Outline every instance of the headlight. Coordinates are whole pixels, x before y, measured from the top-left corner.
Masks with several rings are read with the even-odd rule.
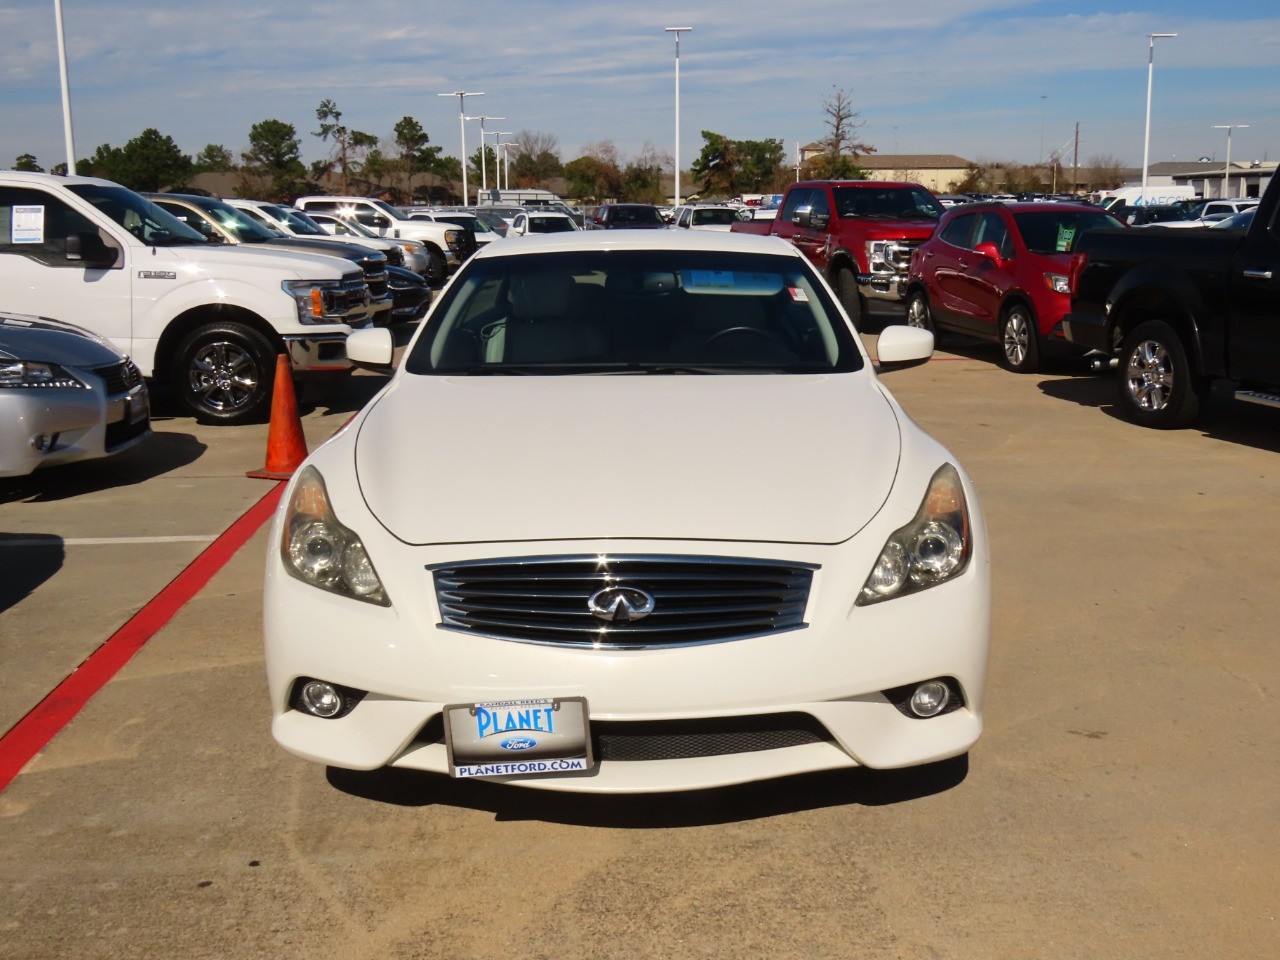
[[[281,555],[286,569],[293,576],[316,587],[351,598],[385,606],[391,605],[362,542],[356,534],[337,520],[331,509],[322,477],[314,467],[307,466],[300,474],[288,508],[281,545]]]
[[[452,250],[459,250],[462,244],[463,231],[459,230],[448,230],[445,234],[446,243]]]
[[[1069,278],[1065,275],[1050,273],[1044,273],[1044,279],[1047,287],[1053,292],[1066,295],[1070,293]]]
[[[856,605],[863,606],[922,590],[946,581],[961,573],[966,567],[972,552],[972,535],[963,487],[957,470],[951,464],[945,464],[934,473],[920,508],[911,522],[895,531],[888,539],[856,601]]]
[[[55,364],[26,361],[4,360],[0,362],[0,388],[62,388],[87,389],[87,385],[63,368]]]
[[[344,281],[302,281],[282,281],[282,290],[294,298],[300,323],[322,323],[343,322],[352,307],[348,300],[354,295]]]

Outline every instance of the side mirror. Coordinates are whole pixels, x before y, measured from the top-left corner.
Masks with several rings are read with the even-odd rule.
[[[66,260],[80,263],[88,269],[109,269],[115,266],[119,255],[119,250],[107,244],[96,231],[70,234],[66,239],[65,254]]]
[[[352,331],[346,341],[347,356],[354,366],[379,372],[389,372],[393,369],[394,343],[391,331],[385,328],[367,328]]]
[[[995,243],[989,241],[980,243],[975,248],[975,252],[984,258],[998,265],[1004,262]]]
[[[878,339],[876,348],[877,358],[876,369],[880,372],[905,368],[925,363],[931,358],[934,348],[934,336],[930,331],[905,325],[891,325],[884,328]]]

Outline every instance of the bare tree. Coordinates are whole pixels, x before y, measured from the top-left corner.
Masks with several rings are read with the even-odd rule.
[[[1082,171],[1082,179],[1087,180],[1088,185],[1095,189],[1113,189],[1122,185],[1124,181],[1124,165],[1116,156],[1109,154],[1103,154],[1092,157],[1087,164],[1088,172]]]
[[[867,143],[858,139],[858,129],[864,126],[864,122],[859,120],[857,112],[853,110],[851,97],[843,89],[833,88],[834,92],[831,96],[823,99],[822,104],[827,117],[824,122],[830,132],[822,142],[831,157],[849,156],[855,160],[859,156],[876,152],[874,147]]]

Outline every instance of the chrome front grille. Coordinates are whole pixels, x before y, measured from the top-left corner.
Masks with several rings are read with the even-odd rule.
[[[127,359],[119,363],[95,368],[91,371],[103,379],[108,397],[126,393],[143,381],[139,370],[131,361]]]
[[[912,252],[924,241],[920,240],[909,240],[903,239],[889,246],[887,250],[887,257],[895,272],[905,276],[909,270]]]
[[[805,627],[803,619],[815,566],[789,562],[723,557],[640,555],[586,555],[514,558],[429,566],[433,575],[444,628],[520,642],[614,649],[631,649],[712,643],[770,634]],[[605,588],[630,588],[652,596],[652,612],[640,618],[608,620],[590,610],[589,599]]]

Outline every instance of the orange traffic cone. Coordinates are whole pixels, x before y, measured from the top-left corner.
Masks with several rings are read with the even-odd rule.
[[[276,366],[267,449],[266,462],[263,468],[245,473],[247,477],[280,480],[288,480],[308,454],[293,386],[290,362],[286,354],[278,354]]]

